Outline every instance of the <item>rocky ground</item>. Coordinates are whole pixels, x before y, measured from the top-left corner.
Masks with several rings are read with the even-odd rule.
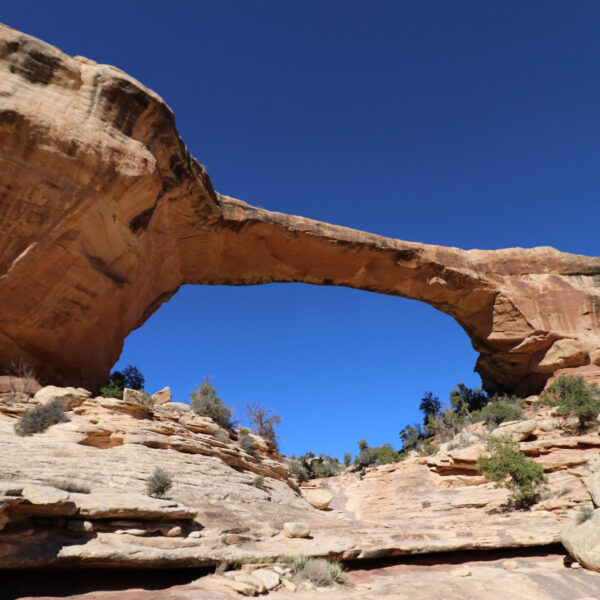
[[[5,569],[4,597],[72,597],[175,598],[227,598],[270,591],[256,579],[271,577],[270,594],[275,598],[314,596],[315,590],[291,571],[290,556],[301,555],[341,560],[350,568],[348,585],[323,588],[330,598],[421,598],[443,587],[445,598],[498,598],[508,588],[514,598],[552,599],[599,597],[600,581],[595,572],[566,565],[560,534],[570,522],[585,547],[579,559],[585,564],[595,552],[598,511],[581,526],[572,524],[585,507],[590,511],[600,502],[600,437],[595,429],[581,436],[532,397],[526,402],[526,420],[504,425],[490,433],[482,423],[470,426],[431,456],[414,455],[402,462],[368,469],[363,477],[356,471],[306,483],[299,494],[273,446],[255,436],[256,450],[252,456],[239,447],[238,432],[225,430],[163,394],[152,407],[133,394],[123,400],[95,397],[81,389],[48,387],[43,389],[0,393],[0,568]],[[507,510],[508,490],[496,488],[477,472],[475,463],[489,436],[507,435],[518,441],[523,452],[543,465],[549,481],[540,501],[527,510]],[[46,432],[24,437],[15,435],[14,424],[28,409],[59,398],[70,420],[50,427]],[[171,473],[175,484],[165,499],[149,497],[145,482],[157,466]],[[321,489],[333,496],[328,508],[319,511],[305,500]],[[292,539],[285,534],[284,523],[306,522],[310,536]],[[42,572],[39,568],[66,568],[67,579]],[[124,584],[96,569],[118,568]],[[35,579],[14,570],[37,568]],[[84,573],[88,587],[77,587],[76,576]],[[218,567],[224,574],[210,575]]]

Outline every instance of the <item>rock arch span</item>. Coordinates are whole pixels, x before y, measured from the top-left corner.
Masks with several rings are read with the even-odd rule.
[[[51,45],[4,26],[0,27],[0,367],[21,359],[31,364],[47,382],[82,385],[94,390],[104,382],[129,332],[140,325],[184,283],[239,285],[285,282],[340,285],[421,300],[452,316],[464,328],[480,355],[476,367],[487,389],[533,393],[558,369],[600,366],[600,259],[563,253],[549,247],[490,251],[460,249],[405,242],[295,216],[263,210],[215,192],[203,167],[190,155],[176,131],[173,114],[160,97],[118,69],[79,57],[69,57]]]

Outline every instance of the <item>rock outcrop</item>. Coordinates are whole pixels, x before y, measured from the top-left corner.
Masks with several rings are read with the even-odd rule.
[[[295,216],[262,210],[215,192],[203,167],[190,155],[176,131],[173,113],[160,97],[118,69],[80,57],[69,57],[51,45],[4,26],[0,28],[0,368],[22,360],[34,367],[45,383],[67,384],[95,390],[104,383],[128,333],[139,326],[184,283],[242,285],[276,282],[296,282],[345,286],[424,301],[453,317],[464,328],[480,355],[476,367],[488,391],[538,392],[555,370],[586,366],[600,373],[600,259],[566,254],[548,247],[491,251],[463,250],[395,240]]]

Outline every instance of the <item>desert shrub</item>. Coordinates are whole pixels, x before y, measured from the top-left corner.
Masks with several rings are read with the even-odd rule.
[[[346,583],[347,579],[342,566],[338,563],[334,563],[327,561],[328,569],[331,577],[333,581],[337,583],[342,584]]]
[[[433,436],[437,436],[443,442],[453,438],[464,429],[467,422],[467,415],[455,411],[451,408],[448,408],[442,413],[434,417],[429,417],[426,429],[429,434]]]
[[[347,468],[348,467],[351,465],[352,459],[351,453],[347,452],[345,453],[344,454],[344,460],[343,458],[344,464]]]
[[[581,506],[576,518],[577,524],[581,524],[592,518],[594,511],[590,506]]]
[[[431,502],[426,500],[421,502],[422,506],[422,508],[429,508],[431,506]]]
[[[255,402],[246,404],[246,413],[253,425],[254,433],[262,437],[264,439],[276,443],[277,437],[275,432],[275,428],[280,425],[282,420],[280,416],[273,413],[271,409],[265,409],[258,403]]]
[[[480,410],[473,413],[471,419],[473,422],[484,421],[490,429],[496,427],[504,422],[521,420],[525,419],[522,409],[516,402],[506,399],[499,399],[489,403]]]
[[[242,437],[251,433],[249,429],[245,427],[241,427],[240,429],[239,427],[239,435]]]
[[[360,439],[358,443],[359,450],[362,450],[367,448],[368,444],[366,439]]]
[[[290,476],[297,479],[302,482],[307,481],[311,478],[311,474],[309,470],[304,462],[300,460],[296,459],[289,459],[287,462],[288,469]]]
[[[51,485],[58,489],[68,492],[72,493],[76,493],[89,494],[91,491],[89,487],[83,484],[79,484],[75,482],[67,481],[52,481]]]
[[[436,454],[438,450],[438,446],[437,446],[429,439],[425,439],[420,446],[419,450],[420,450],[421,454],[427,455],[431,455]]]
[[[308,559],[305,564],[302,570],[303,576],[310,580],[315,586],[327,586],[331,584],[333,580],[329,567],[329,563],[325,560],[321,559]]]
[[[22,436],[26,436],[42,432],[49,428],[50,426],[58,423],[65,422],[69,420],[64,411],[60,400],[54,400],[45,405],[37,406],[25,412],[19,421],[14,426],[17,435]]]
[[[19,392],[32,396],[37,383],[37,376],[33,367],[22,359],[21,359],[16,363],[12,361],[7,371],[7,375],[9,376],[9,384],[11,389],[12,399]]]
[[[252,480],[251,485],[252,485],[257,488],[262,490],[266,490],[264,479],[263,475],[258,475]]]
[[[359,453],[355,458],[354,464],[360,468],[364,468],[397,462],[399,462],[403,458],[401,453],[394,450],[389,443],[383,445],[378,447],[369,447],[367,446],[361,449]]]
[[[416,425],[407,425],[400,431],[399,435],[403,443],[402,452],[407,453],[411,451],[416,449],[420,441],[425,437],[421,429],[420,425],[414,424]]]
[[[303,570],[307,562],[307,557],[304,555],[297,555],[292,557],[292,562],[294,566],[295,571],[300,572]]]
[[[250,435],[246,434],[247,435],[242,435],[239,441],[239,446],[246,452],[251,455],[254,455],[255,451],[255,443]]]
[[[106,385],[102,387],[100,392],[102,396],[108,398],[110,397],[122,399],[124,389],[127,388],[135,390],[142,390],[145,383],[145,378],[138,368],[132,365],[128,365],[123,371],[116,371],[112,372]]]
[[[556,404],[557,408],[557,414],[564,416],[572,415],[576,416],[579,422],[579,429],[582,431],[595,422],[597,416],[600,411],[600,391],[596,385],[590,385],[586,383],[583,377],[560,376],[549,386],[548,390],[551,402]]]
[[[171,489],[173,482],[170,474],[160,468],[156,468],[152,474],[147,480],[146,483],[147,491],[150,496],[155,496],[162,497]]]
[[[491,400],[483,390],[469,388],[463,383],[458,383],[451,392],[450,397],[450,403],[455,413],[468,414],[481,409]]]
[[[229,429],[233,428],[232,412],[217,395],[217,391],[210,383],[209,379],[205,379],[199,389],[194,390],[190,395],[191,406],[193,411],[197,414],[210,418],[216,423],[222,427]]]
[[[530,504],[534,502],[541,486],[548,481],[544,474],[542,466],[534,461],[525,457],[518,449],[518,444],[507,438],[497,440],[488,440],[486,450],[490,453],[489,457],[479,457],[477,464],[478,470],[488,479],[495,482],[495,487],[505,487],[511,490],[513,499],[522,504]]]

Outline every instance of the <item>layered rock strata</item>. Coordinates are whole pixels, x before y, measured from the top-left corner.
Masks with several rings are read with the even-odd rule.
[[[150,407],[136,403],[91,396],[85,390],[44,388],[33,397],[18,391],[0,398],[0,568],[113,566],[128,567],[211,567],[223,561],[257,562],[298,555],[358,560],[426,553],[550,546],[561,542],[561,529],[584,508],[591,509],[598,492],[600,435],[571,435],[549,409],[530,410],[524,427],[512,423],[501,428],[503,434],[521,437],[520,450],[542,464],[550,482],[542,500],[527,511],[507,511],[508,490],[496,488],[477,473],[476,462],[488,433],[481,424],[472,426],[431,456],[413,456],[400,463],[368,469],[363,478],[358,472],[310,482],[301,490],[306,498],[326,496],[330,507],[318,510],[292,488],[286,467],[279,461],[273,447],[256,438],[254,456],[240,448],[237,433],[227,431],[173,402]],[[51,426],[46,432],[25,437],[16,436],[14,426],[25,411],[55,397],[65,400],[69,421]],[[168,472],[175,483],[164,500],[148,497],[145,483],[157,466]],[[302,524],[302,537],[288,537],[291,528]]]
[[[190,155],[176,130],[173,113],[159,96],[117,68],[66,55],[53,46],[4,26],[0,28],[0,367],[22,360],[34,367],[44,381],[99,389],[118,357],[126,334],[140,325],[184,283],[242,285],[276,282],[296,282],[344,286],[421,300],[452,316],[464,328],[480,355],[476,367],[487,390],[539,391],[555,370],[586,366],[600,373],[600,259],[566,254],[550,248],[469,251],[395,240],[295,216],[267,211],[216,193],[203,167]]]

